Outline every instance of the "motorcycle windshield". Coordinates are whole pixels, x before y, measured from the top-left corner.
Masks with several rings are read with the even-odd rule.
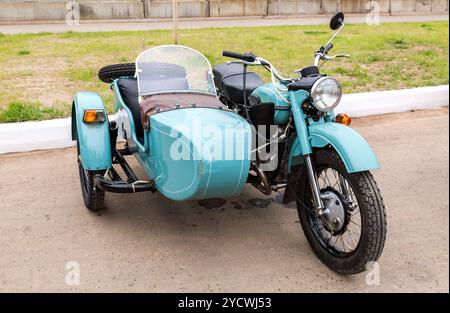
[[[153,48],[141,53],[136,60],[136,75],[138,83],[139,96],[143,97],[155,94],[179,92],[202,93],[216,95],[211,66],[206,57],[191,48],[175,45],[167,45]]]

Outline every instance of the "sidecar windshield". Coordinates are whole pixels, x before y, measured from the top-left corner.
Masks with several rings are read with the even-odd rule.
[[[177,92],[204,93],[216,95],[211,66],[206,57],[194,50],[185,46],[171,45],[166,45],[150,49],[140,54],[136,60],[136,73],[140,97],[147,96],[155,94]]]

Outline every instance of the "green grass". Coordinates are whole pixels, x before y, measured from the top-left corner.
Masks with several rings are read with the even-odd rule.
[[[98,71],[94,69],[90,68],[85,69],[81,68],[70,68],[67,73],[67,76],[70,80],[75,81],[89,82],[94,80],[97,79],[97,75]]]
[[[36,34],[0,35],[0,80],[2,84],[0,91],[0,109],[4,108],[2,117],[13,103],[40,102],[40,106],[31,110],[41,112],[45,108],[58,107],[67,115],[74,92],[85,90],[99,92],[109,109],[111,105],[112,95],[108,85],[100,82],[97,77],[98,69],[108,64],[132,62],[143,49],[172,42],[172,32],[168,30],[153,30],[155,31],[85,33],[69,32],[56,34],[46,33]],[[344,31],[335,41],[332,53],[348,53],[352,55],[352,59],[343,59],[326,63],[322,68],[322,72],[335,77],[342,83],[345,93],[406,88],[445,84],[449,83],[449,22],[382,24],[378,26],[360,25],[348,25]],[[293,70],[312,64],[313,52],[326,42],[331,33],[326,25],[316,26],[281,26],[250,28],[224,28],[179,30],[179,43],[193,48],[205,54],[213,65],[230,60],[221,56],[223,49],[240,52],[251,51],[269,60],[286,76],[293,76]],[[38,113],[30,116],[43,116]],[[2,118],[1,121],[14,120]]]
[[[41,103],[33,102],[29,103],[17,102],[11,102],[6,108],[0,109],[0,123],[5,122],[15,122],[34,121],[50,119],[65,116],[66,112],[64,110],[51,107],[44,107]]]
[[[29,55],[31,52],[27,50],[20,50],[17,54],[20,56]]]

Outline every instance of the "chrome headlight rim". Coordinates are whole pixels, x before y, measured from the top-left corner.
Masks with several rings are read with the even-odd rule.
[[[322,112],[326,113],[335,109],[340,102],[342,98],[343,92],[342,93],[342,88],[338,80],[334,78],[326,76],[319,78],[313,85],[311,89],[310,96],[312,100],[312,105],[318,110]],[[317,89],[320,84],[326,80],[331,80],[335,82],[337,87],[338,87],[340,92],[338,97],[336,101],[333,105],[324,107],[317,104],[315,98],[317,95]]]

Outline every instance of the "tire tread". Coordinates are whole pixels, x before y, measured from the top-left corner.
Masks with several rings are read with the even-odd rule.
[[[131,77],[135,75],[135,64],[133,63],[124,63],[120,64],[116,64],[110,65],[104,67],[99,70],[98,76],[101,81],[105,83],[111,83],[116,79],[120,78],[121,77]]]

